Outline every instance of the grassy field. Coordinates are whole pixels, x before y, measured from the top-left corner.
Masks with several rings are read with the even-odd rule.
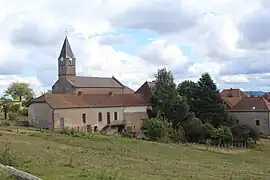
[[[19,169],[24,170],[47,180],[65,180],[69,179],[84,180],[106,179],[117,180],[125,179],[130,180],[136,179],[141,180],[184,180],[188,179],[209,180],[218,180],[222,179],[226,180],[237,179],[245,180],[264,179],[269,179],[269,168],[270,162],[269,158],[270,152],[270,143],[265,139],[257,148],[250,150],[240,150],[216,151],[202,150],[193,145],[193,147],[182,145],[164,144],[128,139],[117,137],[107,137],[99,135],[92,135],[86,138],[81,137],[77,138],[53,133],[28,132],[28,130],[20,130],[19,135],[14,128],[12,131],[0,130],[1,135],[0,138],[0,152],[4,151],[6,147],[16,150],[16,161]]]

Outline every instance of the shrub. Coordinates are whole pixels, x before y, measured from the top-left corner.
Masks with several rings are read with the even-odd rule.
[[[60,132],[62,134],[69,135],[70,136],[74,136],[75,135],[75,131],[74,130],[70,128],[65,127],[61,129]]]
[[[13,106],[12,104],[10,108],[11,112],[15,113],[19,113],[21,106],[20,104],[13,104]]]
[[[186,139],[189,141],[193,142],[197,142],[202,139],[204,139],[201,137],[204,137],[205,131],[204,127],[201,120],[195,117],[191,117],[191,118],[184,122],[182,124],[185,131]]]
[[[210,139],[214,137],[215,135],[215,129],[212,124],[208,123],[204,123],[206,124],[203,124],[204,134],[205,135],[203,135],[205,139]]]
[[[5,144],[5,150],[2,152],[0,152],[0,163],[6,165],[13,166],[17,166],[16,159],[16,152],[11,150],[8,146],[8,144]]]
[[[256,143],[260,138],[260,133],[257,129],[253,128],[250,129],[249,137]]]
[[[156,118],[152,118],[152,119],[147,120],[143,122],[141,129],[143,134],[144,134],[151,140],[161,140],[165,138],[166,138],[167,134],[167,123],[164,121],[160,119]]]
[[[18,114],[13,112],[9,112],[11,113],[8,113],[9,120],[13,121],[17,121],[18,119]]]
[[[20,110],[19,113],[20,115],[24,116],[28,116],[28,108],[24,108]]]
[[[232,132],[231,131],[229,127],[223,126],[221,126],[216,129],[214,131],[215,135],[214,133],[214,139],[218,140],[219,142],[219,144],[226,142],[231,142],[233,138]]]
[[[185,134],[183,129],[182,127],[178,129],[169,128],[168,130],[168,134],[171,141],[177,143],[185,141]]]
[[[236,124],[238,125],[234,125],[231,129],[233,135],[234,141],[239,142],[245,142],[249,141],[250,138],[254,140],[255,141],[259,139],[259,132],[257,130],[246,124]]]

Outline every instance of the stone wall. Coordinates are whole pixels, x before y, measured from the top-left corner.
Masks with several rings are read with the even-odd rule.
[[[32,175],[23,171],[15,169],[15,168],[10,166],[6,166],[2,164],[0,164],[0,169],[2,169],[8,173],[15,176],[17,179],[18,180],[42,180],[42,179]]]

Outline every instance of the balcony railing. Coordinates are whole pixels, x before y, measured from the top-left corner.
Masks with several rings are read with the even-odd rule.
[[[110,125],[125,125],[126,124],[126,120],[111,120]]]

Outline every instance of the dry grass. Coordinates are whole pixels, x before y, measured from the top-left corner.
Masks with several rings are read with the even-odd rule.
[[[76,138],[57,134],[49,133],[31,132],[29,133],[24,129],[22,134],[10,133],[3,133],[0,137],[0,152],[3,151],[5,142],[13,142],[8,146],[15,149],[18,154],[21,164],[19,168],[42,178],[50,180],[63,180],[70,179],[83,180],[108,179],[147,180],[177,180],[196,179],[200,180],[241,179],[268,179],[270,160],[269,162],[270,146],[269,141],[263,141],[257,149],[249,150],[241,150],[241,153],[233,153],[233,149],[227,152],[202,149],[200,147],[192,146],[165,144],[128,139],[117,137],[106,137],[99,135],[93,135],[88,138]]]

